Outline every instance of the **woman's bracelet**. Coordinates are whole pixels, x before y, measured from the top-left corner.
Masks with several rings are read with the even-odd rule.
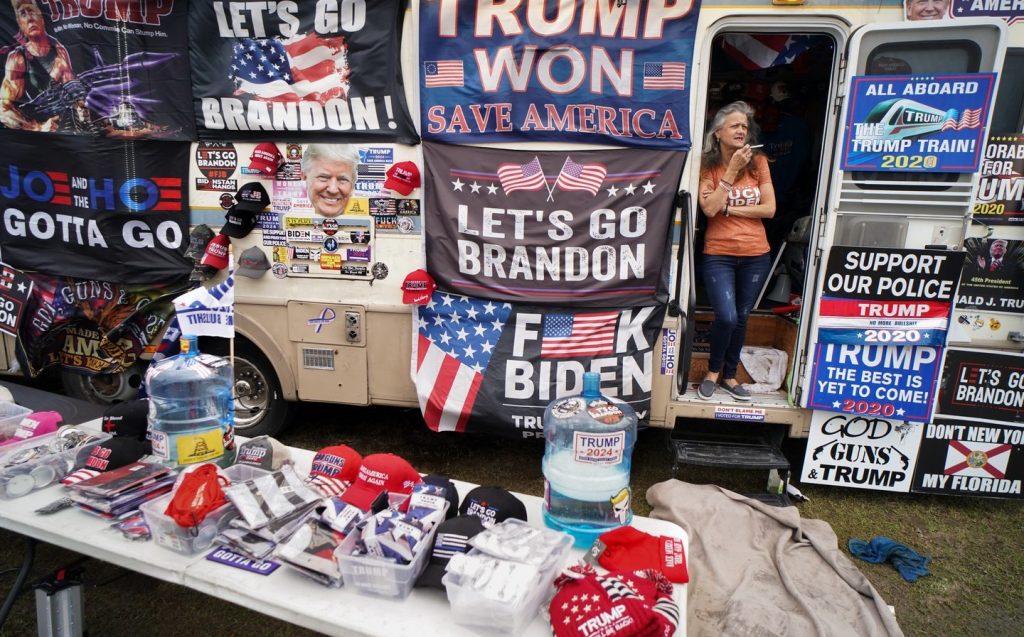
[[[730,192],[733,186],[733,184],[724,180],[720,180],[719,186],[724,190],[727,192]]]

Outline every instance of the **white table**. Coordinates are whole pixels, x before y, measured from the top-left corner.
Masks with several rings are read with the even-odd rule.
[[[61,496],[61,486],[51,486],[19,499],[2,501],[1,527],[166,581],[182,585],[261,613],[326,634],[390,637],[412,633],[419,637],[467,637],[481,634],[453,623],[445,592],[437,589],[416,588],[404,601],[367,595],[350,588],[331,589],[320,585],[298,573],[284,564],[268,577],[207,560],[205,551],[193,556],[184,556],[149,542],[133,542],[110,530],[108,523],[79,510],[71,509],[48,515],[34,514],[35,509]],[[688,538],[684,530],[673,523],[635,516],[633,525],[649,534],[679,536],[687,547]],[[542,525],[541,498],[516,493],[526,506],[530,524]],[[680,624],[676,635],[686,635],[686,585],[675,585],[675,597],[680,606]],[[549,636],[551,632],[547,619],[538,615],[521,634],[529,636]],[[299,474],[308,473],[314,452],[293,448],[291,452]],[[462,497],[477,485],[453,480]],[[573,549],[573,560],[581,557],[584,551]]]

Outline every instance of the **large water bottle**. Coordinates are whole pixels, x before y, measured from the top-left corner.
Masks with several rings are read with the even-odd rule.
[[[226,358],[199,353],[196,336],[186,336],[181,339],[181,353],[155,363],[147,370],[145,380],[149,395],[148,427],[154,455],[163,463],[176,469],[198,463],[213,461],[222,466],[228,466],[234,462],[235,448],[233,431],[234,407],[232,396],[233,378],[232,367]]]
[[[577,547],[589,547],[598,536],[611,529],[628,523],[632,520],[630,480],[631,458],[637,431],[637,420],[634,410],[624,402],[600,395],[600,374],[589,372],[583,375],[583,395],[553,400],[546,408],[543,420],[546,444],[542,467],[545,480],[543,515],[548,526],[573,535]]]

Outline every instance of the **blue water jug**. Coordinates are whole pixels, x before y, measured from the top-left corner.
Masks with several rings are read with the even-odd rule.
[[[232,368],[227,359],[198,352],[198,337],[186,336],[181,339],[181,353],[155,363],[147,370],[145,382],[149,393],[148,435],[152,442],[153,454],[163,463],[176,469],[203,462],[217,462],[221,467],[233,464],[235,455],[234,432],[233,375]]]
[[[600,374],[589,372],[584,374],[582,395],[556,399],[547,406],[543,419],[546,444],[542,466],[545,482],[543,513],[545,524],[574,536],[576,547],[589,547],[598,536],[609,530],[628,523],[632,520],[630,479],[631,458],[637,431],[637,418],[633,409],[623,402],[600,394]]]

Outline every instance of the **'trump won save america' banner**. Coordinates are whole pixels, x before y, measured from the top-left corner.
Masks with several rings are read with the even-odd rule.
[[[38,152],[38,134],[6,131],[0,137],[7,163],[0,171],[0,245],[5,263],[22,270],[126,284],[157,284],[181,279],[191,271],[191,262],[182,256],[189,241],[187,203],[184,199],[188,144],[133,141],[131,159],[127,166],[123,142],[64,136],[49,136],[46,154]]]
[[[520,2],[495,2],[479,0],[433,0],[420,3],[420,35],[422,131],[425,138],[457,143],[493,141],[540,140],[683,149],[689,149],[688,110],[692,58],[700,0],[528,0]]]
[[[553,152],[526,152],[427,144],[423,145],[428,180],[423,207],[431,230],[426,240],[429,270],[442,289],[500,300],[560,305],[618,307],[659,303],[667,301],[667,266],[674,199],[685,154],[675,152],[643,150]]]
[[[363,0],[263,3],[219,1],[193,3],[189,10],[195,115],[201,139],[313,140],[342,135],[349,141],[393,141],[410,144],[419,142],[405,104],[399,63],[401,26],[405,3],[395,0]]]

